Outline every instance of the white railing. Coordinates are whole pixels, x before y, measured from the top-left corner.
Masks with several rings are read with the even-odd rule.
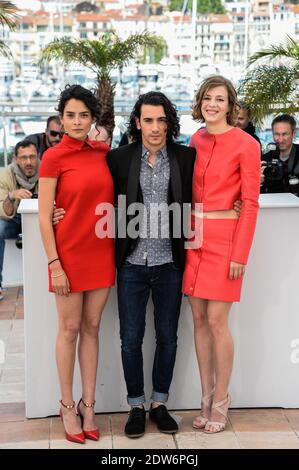
[[[27,135],[45,131],[46,118],[57,113],[54,108],[56,101],[49,111],[27,111],[19,110],[22,108],[32,108],[36,107],[41,108],[40,104],[35,106],[21,105],[17,103],[7,103],[5,104],[0,102],[0,152],[3,156],[2,165],[7,166],[9,156],[15,144]],[[191,135],[200,125],[193,122],[191,116],[191,111],[186,111],[178,110],[181,120],[182,141],[187,143]],[[117,146],[120,139],[120,135],[125,132],[130,111],[116,111],[115,116],[116,127],[115,125],[113,146]],[[132,102],[132,107],[127,101],[126,108],[132,109],[134,102]],[[12,130],[12,125],[17,128]]]

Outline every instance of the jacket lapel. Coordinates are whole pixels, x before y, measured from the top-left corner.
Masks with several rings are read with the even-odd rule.
[[[170,186],[174,201],[182,204],[182,186],[180,170],[177,158],[178,158],[177,154],[177,150],[173,144],[169,143],[167,146],[167,154],[169,159],[170,169]]]
[[[142,143],[137,143],[132,150],[132,154],[131,161],[128,178],[127,189],[127,206],[132,203],[134,203],[138,201],[139,184],[140,178],[141,157],[142,149]]]

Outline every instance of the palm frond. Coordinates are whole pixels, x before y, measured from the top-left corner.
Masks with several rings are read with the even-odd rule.
[[[238,92],[242,98],[248,105],[251,110],[256,122],[261,124],[265,116],[270,113],[275,109],[279,111],[299,106],[299,97],[296,90],[299,77],[299,64],[293,67],[280,66],[279,67],[263,65],[249,72],[245,78],[241,83]]]
[[[143,33],[132,35],[126,40],[122,41],[117,37],[115,37],[115,41],[112,45],[111,43],[109,63],[111,64],[111,69],[123,65],[127,65],[129,61],[133,59],[141,48],[151,47],[155,49],[161,47],[161,44],[164,43],[163,39],[155,35],[151,34],[147,32],[143,32]]]
[[[9,48],[4,42],[3,40],[0,40],[0,55],[1,55],[7,58],[11,58],[12,56],[12,54]]]
[[[118,36],[113,33],[107,33],[99,40],[88,40],[74,41],[67,37],[55,40],[47,45],[43,50],[38,63],[48,62],[53,59],[61,61],[65,64],[78,63],[82,64],[96,72],[98,76],[109,76],[109,72],[113,69],[122,65],[126,65],[129,61],[135,57],[139,49],[146,46],[155,48],[161,46],[161,38],[145,32],[144,33],[132,35],[126,40],[122,41]]]
[[[83,64],[90,68],[96,72],[98,68],[96,63],[95,63],[93,54],[88,41],[74,41],[68,37],[64,37],[60,39],[56,39],[50,43],[42,50],[38,63],[41,64],[48,62],[54,59],[64,63],[65,65],[69,65],[73,63],[78,63]]]
[[[1,1],[0,4],[0,24],[4,26],[5,25],[11,30],[13,30],[16,26],[19,16],[16,12],[17,8],[12,2],[8,1]]]
[[[258,60],[263,58],[267,58],[271,59],[283,57],[291,59],[299,60],[299,44],[293,39],[289,35],[286,46],[281,44],[279,45],[272,45],[267,49],[258,52],[251,56],[248,61],[248,65],[252,64]]]

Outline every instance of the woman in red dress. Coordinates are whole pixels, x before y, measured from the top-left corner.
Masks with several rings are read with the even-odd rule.
[[[212,433],[224,431],[227,420],[227,412],[230,402],[228,390],[233,361],[233,340],[228,324],[229,313],[233,302],[240,300],[241,285],[254,233],[258,209],[258,202],[260,182],[260,148],[256,140],[240,129],[233,127],[238,109],[236,92],[231,82],[220,76],[212,76],[204,81],[197,94],[193,114],[195,119],[205,122],[206,127],[198,131],[192,136],[190,144],[197,152],[193,178],[193,202],[202,204],[202,213],[194,209],[193,218],[201,217],[203,237],[202,246],[198,249],[188,249],[183,282],[183,292],[188,295],[193,312],[195,345],[200,372],[203,398],[200,416],[194,420],[193,426],[198,429],[203,428],[205,433]],[[239,220],[233,206],[236,200],[242,200],[242,207]]]
[[[60,143],[46,151],[40,168],[39,191],[39,213],[41,234],[48,259],[49,275],[49,290],[55,293],[59,324],[56,346],[56,356],[61,392],[61,406],[60,413],[65,429],[66,439],[83,444],[86,438],[99,440],[99,430],[95,423],[94,416],[95,391],[98,356],[98,333],[102,312],[107,301],[110,288],[115,282],[114,243],[112,236],[99,237],[97,226],[100,218],[96,209],[100,203],[109,203],[113,209],[113,182],[106,161],[106,156],[109,146],[101,142],[90,141],[87,136],[91,126],[98,116],[100,111],[98,101],[90,91],[78,85],[67,86],[61,94],[58,108],[65,133]],[[72,391],[74,366],[78,337],[79,341],[78,350],[82,384],[82,397],[76,409]],[[54,203],[66,210],[64,218],[53,229],[52,218]]]

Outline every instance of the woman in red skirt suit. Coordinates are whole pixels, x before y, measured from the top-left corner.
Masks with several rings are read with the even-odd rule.
[[[200,249],[188,249],[183,282],[183,292],[188,295],[193,312],[195,344],[202,385],[202,400],[201,413],[195,420],[192,426],[207,433],[221,432],[225,429],[230,401],[228,390],[233,361],[233,340],[228,324],[228,317],[233,301],[239,301],[242,281],[254,233],[258,209],[258,202],[260,183],[260,145],[249,135],[240,129],[233,127],[238,109],[236,92],[231,82],[220,76],[212,76],[204,81],[197,94],[193,114],[194,119],[205,122],[206,127],[198,131],[192,136],[190,145],[197,150],[193,181],[193,218],[199,217],[202,224],[202,243]],[[240,219],[232,207],[236,200],[242,200]],[[195,207],[195,203],[201,203],[202,212]]]
[[[110,203],[112,209],[114,198],[113,183],[106,161],[106,155],[109,148],[106,144],[89,140],[87,136],[91,126],[98,116],[100,111],[98,101],[90,91],[78,85],[67,86],[61,94],[58,108],[65,133],[60,143],[45,152],[40,168],[39,191],[39,205],[40,227],[49,266],[49,290],[55,293],[59,324],[56,346],[56,356],[61,392],[61,407],[60,414],[64,424],[66,439],[83,444],[86,438],[99,440],[99,430],[95,424],[93,407],[95,402],[95,391],[98,356],[98,333],[102,312],[107,300],[110,288],[115,282],[114,246],[113,237],[100,238],[96,232],[97,223],[100,219],[96,207],[101,203]],[[78,352],[81,372],[82,388],[82,397],[76,409],[72,389],[76,347],[79,338]],[[64,217],[53,229],[52,220],[54,201],[67,212]]]

